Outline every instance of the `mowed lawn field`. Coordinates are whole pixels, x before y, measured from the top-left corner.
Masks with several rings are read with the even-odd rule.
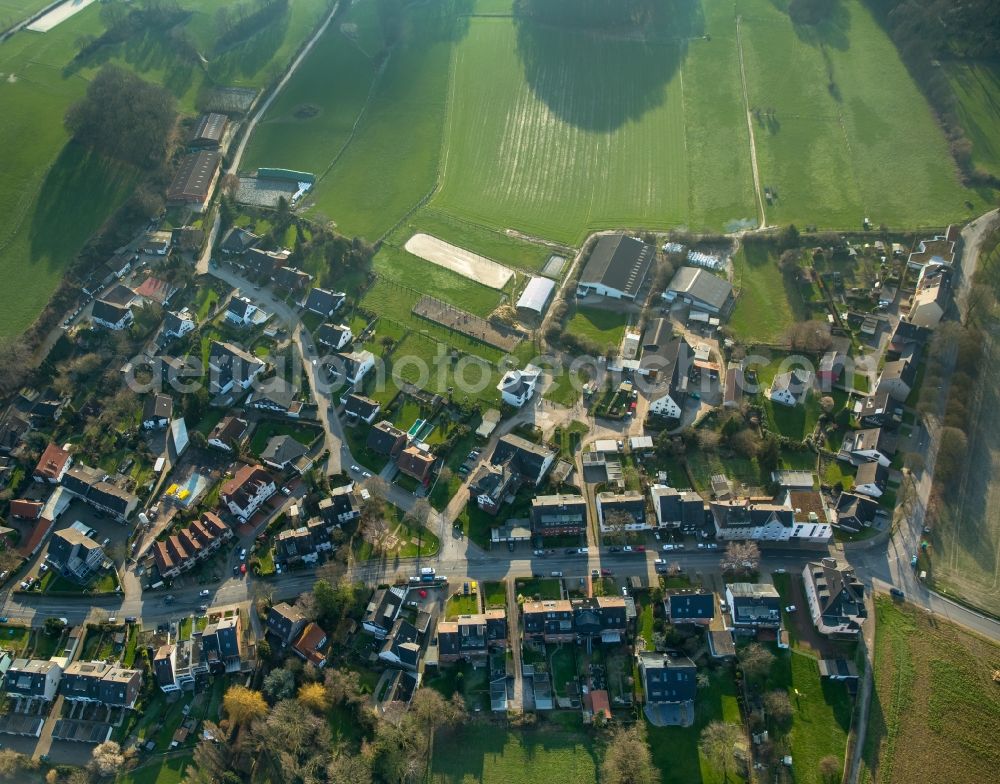
[[[599,761],[596,756],[593,742],[585,732],[559,729],[550,725],[538,730],[506,730],[489,725],[471,724],[456,732],[439,732],[436,737],[430,780],[431,784],[547,784],[553,781],[570,781],[576,784],[596,784]]]
[[[21,21],[50,4],[51,0],[0,0],[0,29],[5,29],[15,23]]]
[[[863,784],[890,784],[928,781],[928,771],[933,771],[933,781],[945,784],[995,780],[1000,764],[1000,749],[995,741],[995,728],[1000,726],[1000,690],[992,680],[993,673],[1000,665],[1000,646],[909,605],[896,605],[883,596],[876,598],[875,683],[864,752]]]
[[[777,343],[785,340],[786,332],[794,322],[808,319],[801,293],[794,281],[785,277],[778,267],[778,259],[766,247],[756,244],[743,244],[732,259],[734,291],[738,293],[737,301],[730,318],[729,326],[741,339],[751,342]]]

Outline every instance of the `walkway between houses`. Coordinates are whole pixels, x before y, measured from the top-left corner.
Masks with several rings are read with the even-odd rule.
[[[514,693],[511,708],[516,711],[523,710],[524,704],[524,687],[522,671],[522,661],[521,640],[519,618],[519,610],[516,593],[516,580],[510,576],[506,581],[506,585],[508,616],[508,626],[514,671]]]

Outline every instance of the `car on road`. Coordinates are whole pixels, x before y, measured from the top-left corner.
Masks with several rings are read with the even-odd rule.
[[[366,478],[370,478],[373,476],[372,475],[369,471],[365,470],[361,472],[363,477]]]
[[[610,569],[605,567],[606,568],[601,568],[600,572],[602,576],[612,576],[614,572]]]
[[[785,574],[787,570],[784,568],[777,568],[779,569],[775,569],[775,573],[780,574]]]
[[[204,604],[200,605],[199,606],[199,610],[202,612],[207,612],[208,609],[208,605]]]
[[[247,567],[245,563],[244,563],[240,565],[240,571],[241,575],[245,575],[247,572]]]
[[[889,592],[892,597],[899,600],[903,600],[905,596],[903,591],[897,588],[890,588]]]
[[[284,485],[281,489],[281,493],[286,496],[290,496],[292,491],[289,487],[285,486]]]
[[[662,545],[662,550],[665,551],[671,551],[675,549],[674,545],[671,543],[667,543]],[[701,543],[698,547],[702,547]]]
[[[911,556],[910,565],[913,569],[917,566],[918,562],[918,556],[916,555]]]
[[[585,555],[589,554],[589,548],[587,547],[581,547],[576,550],[576,553],[580,555]]]
[[[245,561],[247,555],[247,551],[246,548],[242,548],[239,553],[239,557],[241,561]]]
[[[563,575],[562,571],[552,571],[550,576],[557,578],[561,578]]]
[[[199,596],[202,597],[207,597],[211,594],[209,589],[204,589],[200,591]]]
[[[793,613],[797,610],[796,605],[792,604],[793,605],[789,605],[785,606],[785,612],[789,613]]]
[[[350,466],[350,470],[357,473],[360,473],[361,471],[360,467],[357,465],[353,464]]]
[[[718,544],[713,542],[711,542],[706,544],[706,548],[711,550],[715,550],[718,549]]]
[[[533,551],[533,555],[537,557],[543,557],[547,554],[545,550],[539,550],[537,549]]]
[[[240,572],[240,565],[238,564],[233,566],[233,574],[234,576],[239,574]]]
[[[629,553],[633,552],[633,547],[629,545],[628,545],[621,547],[621,552],[625,553]]]

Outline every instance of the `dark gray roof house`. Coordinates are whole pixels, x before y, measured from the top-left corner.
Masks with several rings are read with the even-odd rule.
[[[122,329],[132,321],[132,314],[129,307],[116,304],[99,299],[94,302],[91,316],[93,321],[110,329]]]
[[[275,270],[272,276],[272,281],[277,288],[292,291],[301,291],[311,282],[312,276],[302,270],[288,266],[284,266]]]
[[[331,315],[342,306],[347,295],[343,292],[334,292],[320,288],[313,288],[309,293],[305,302],[305,309],[327,317]]]
[[[373,594],[362,617],[362,624],[365,629],[379,638],[384,638],[391,630],[392,626],[402,607],[405,594],[405,588],[390,587],[376,590]]]
[[[387,420],[382,420],[374,425],[369,432],[366,442],[367,447],[378,454],[388,456],[397,456],[406,445],[406,433]]]
[[[221,143],[229,119],[225,114],[213,113],[205,113],[199,118],[189,140],[189,147],[205,149],[217,149]]]
[[[669,302],[679,299],[697,309],[715,314],[727,315],[734,302],[733,289],[727,280],[701,268],[682,266],[675,273],[664,295]]]
[[[878,511],[878,504],[870,498],[860,495],[846,492],[839,495],[835,511],[836,525],[850,532],[856,533],[869,526],[874,522]]]
[[[726,594],[734,626],[738,629],[777,628],[781,625],[781,598],[774,585],[753,583],[733,583],[726,585]]]
[[[381,409],[381,404],[376,401],[364,396],[351,393],[348,395],[344,408],[344,412],[349,420],[371,423],[374,418]]]
[[[655,249],[638,239],[622,234],[603,235],[597,242],[586,263],[578,284],[578,291],[585,293],[591,291],[602,296],[624,299],[634,299],[646,281],[655,257]]]
[[[688,623],[706,625],[715,617],[715,593],[686,591],[684,592],[670,592],[666,600],[668,615],[672,623]]]
[[[271,437],[260,455],[261,461],[281,471],[296,462],[308,452],[306,447],[290,435],[283,434]]]
[[[688,726],[694,721],[694,701],[697,691],[697,666],[687,657],[672,657],[664,653],[650,652],[642,652],[639,657],[639,665],[646,701],[645,712],[652,724],[659,726],[671,725]]]
[[[308,621],[305,615],[297,608],[285,602],[281,602],[271,607],[266,620],[267,633],[272,635],[283,644],[291,644],[292,640],[302,631]]]
[[[418,668],[421,652],[421,636],[416,627],[404,618],[397,618],[379,654],[379,658],[391,664],[414,672]]]
[[[339,349],[346,345],[345,336],[351,335],[351,329],[345,325],[334,325],[327,323],[323,323],[314,333],[315,340],[319,343]]]
[[[360,512],[355,495],[353,483],[342,487],[332,489],[329,495],[319,501],[318,510],[320,517],[330,525],[339,525],[357,518]]]
[[[536,444],[516,435],[510,434],[500,437],[489,461],[496,466],[507,463],[513,472],[517,474],[522,480],[531,482],[537,486],[541,482],[555,457],[555,453],[546,447]]]
[[[855,638],[860,631],[862,623],[868,616],[865,600],[865,588],[851,567],[839,567],[836,558],[824,558],[819,562],[808,563],[802,570],[806,596],[813,622],[820,633],[832,637]]]

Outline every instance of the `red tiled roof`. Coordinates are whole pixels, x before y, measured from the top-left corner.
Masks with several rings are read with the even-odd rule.
[[[11,501],[10,506],[10,511],[13,516],[29,520],[33,520],[38,519],[43,508],[42,502],[23,499],[16,499]]]
[[[602,714],[608,719],[611,719],[612,717],[608,692],[604,690],[594,690],[590,692],[592,711],[595,717]]]
[[[36,476],[53,479],[57,478],[69,460],[70,458],[70,453],[58,446],[50,443],[42,454],[34,472]]]
[[[293,645],[294,649],[309,661],[318,666],[325,660],[325,656],[318,650],[318,646],[327,638],[326,632],[314,622],[310,622],[303,630],[299,637]]]
[[[18,549],[18,553],[25,557],[29,557],[37,548],[41,542],[54,525],[54,521],[49,521],[44,518],[40,518],[35,525],[30,535]]]

